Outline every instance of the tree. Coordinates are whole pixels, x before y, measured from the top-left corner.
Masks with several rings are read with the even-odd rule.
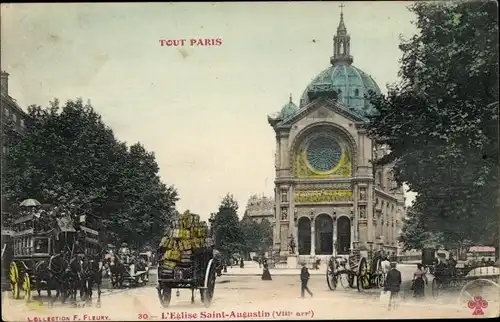
[[[122,168],[123,174],[120,178],[120,187],[124,188],[121,195],[124,200],[124,208],[119,216],[110,217],[108,226],[117,227],[117,235],[123,236],[123,238],[133,240],[137,242],[141,245],[151,239],[160,239],[174,210],[178,192],[172,187],[168,187],[160,181],[158,174],[159,168],[155,159],[154,153],[146,151],[139,142],[131,146]]]
[[[168,187],[160,182],[154,154],[148,152],[139,144],[133,145],[129,150],[126,144],[117,141],[112,130],[104,124],[99,114],[88,104],[83,104],[82,99],[69,101],[61,108],[57,100],[44,109],[38,106],[32,106],[28,109],[29,117],[24,134],[20,135],[7,126],[5,134],[9,152],[6,157],[6,167],[3,178],[2,193],[9,203],[17,203],[26,198],[35,198],[43,203],[67,206],[98,220],[102,225],[100,229],[107,232],[114,240],[125,237],[129,242],[141,245],[147,239],[159,236],[164,224],[173,210],[178,197],[174,187]]]
[[[418,216],[406,222],[406,231],[411,233],[413,225],[420,221],[427,231],[441,234],[443,239],[456,244],[465,239],[470,239],[477,243],[491,244],[498,243],[498,172],[499,168],[498,133],[498,33],[497,5],[493,2],[418,2],[409,9],[416,14],[417,34],[400,45],[403,55],[401,60],[400,83],[389,87],[388,96],[371,94],[370,99],[377,111],[371,118],[367,126],[369,134],[377,143],[388,146],[391,152],[376,164],[393,164],[395,178],[399,184],[405,183],[418,195],[409,216]]]
[[[244,240],[243,251],[247,254],[252,251],[261,253],[267,251],[268,247],[272,244],[272,228],[270,222],[266,219],[264,219],[259,223],[254,220],[245,214],[240,222],[240,227],[242,235]]]
[[[244,245],[244,241],[239,224],[238,214],[237,216],[238,205],[233,196],[228,193],[223,199],[219,207],[219,211],[211,216],[211,225],[215,233],[215,244],[216,248],[221,250],[226,256],[230,256],[233,254],[242,252]]]

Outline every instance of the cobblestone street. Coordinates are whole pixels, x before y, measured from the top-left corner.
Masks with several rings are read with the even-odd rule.
[[[171,319],[179,320],[194,319],[193,314],[197,314],[196,319],[208,319],[215,318],[238,319],[237,315],[230,314],[252,315],[248,318],[261,319],[277,319],[281,318],[294,319],[327,319],[374,318],[383,316],[389,318],[433,318],[470,317],[472,313],[467,307],[460,308],[455,304],[441,304],[430,299],[416,304],[411,298],[401,301],[398,311],[390,312],[378,301],[379,291],[365,292],[340,287],[335,291],[330,291],[323,276],[313,274],[309,286],[315,297],[300,299],[300,282],[297,276],[275,275],[272,281],[263,281],[257,276],[222,276],[218,280],[212,305],[209,309],[204,308],[197,292],[195,305],[190,303],[190,291],[181,289],[179,297],[173,296],[170,307],[166,309],[161,308],[154,285],[120,290],[107,290],[103,292],[101,307],[82,307],[74,308],[58,303],[53,309],[47,309],[46,304],[40,305],[35,302],[27,305],[23,300],[12,301],[4,292],[4,302],[3,318],[7,321],[23,321],[50,316],[55,318],[73,320],[96,320],[97,318],[115,320],[146,319],[154,320]],[[494,305],[485,310],[485,316],[495,316]],[[178,313],[174,317],[171,313]]]

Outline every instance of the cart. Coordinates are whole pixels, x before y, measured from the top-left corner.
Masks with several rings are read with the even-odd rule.
[[[210,307],[214,294],[216,275],[216,263],[213,257],[213,250],[209,248],[203,248],[195,251],[193,255],[192,267],[187,270],[180,268],[175,268],[173,275],[167,277],[163,275],[159,264],[157,277],[158,283],[157,289],[159,299],[161,304],[164,308],[168,307],[170,303],[172,294],[172,289],[191,289],[192,293],[192,297],[191,302],[194,303],[194,290],[200,290],[200,296],[203,303],[206,308]]]
[[[149,280],[148,275],[149,277],[149,267],[147,262],[143,265],[139,263],[140,259],[144,256],[139,255],[139,257],[135,258],[128,262],[126,259],[119,257],[120,265],[122,265],[124,269],[123,273],[119,279],[119,284],[120,286],[124,284],[128,285],[141,286],[145,286]]]
[[[355,250],[349,255],[342,255],[332,256],[328,262],[326,276],[328,286],[330,290],[334,291],[339,283],[345,288],[355,288],[359,291],[372,288],[379,288],[383,286],[385,280],[381,265],[382,259],[382,254],[378,252],[371,256],[373,260],[368,260],[360,254],[359,250]],[[347,281],[347,285],[342,285],[345,278]]]

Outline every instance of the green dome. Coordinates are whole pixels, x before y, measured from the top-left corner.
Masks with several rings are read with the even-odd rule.
[[[359,69],[353,66],[348,62],[338,61],[315,77],[305,90],[300,101],[300,106],[302,107],[310,103],[314,93],[336,92],[338,96],[338,100],[350,109],[362,115],[370,114],[374,108],[365,97],[371,91],[380,94],[380,89],[371,76]]]
[[[290,101],[281,109],[279,116],[283,121],[285,119],[294,113],[299,109],[292,101],[290,97]]]

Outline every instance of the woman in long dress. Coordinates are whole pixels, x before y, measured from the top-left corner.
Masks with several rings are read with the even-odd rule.
[[[423,299],[425,295],[425,285],[427,285],[428,281],[424,270],[422,264],[417,264],[417,269],[415,273],[414,272],[413,282],[413,286],[414,294],[415,298],[419,299]]]

